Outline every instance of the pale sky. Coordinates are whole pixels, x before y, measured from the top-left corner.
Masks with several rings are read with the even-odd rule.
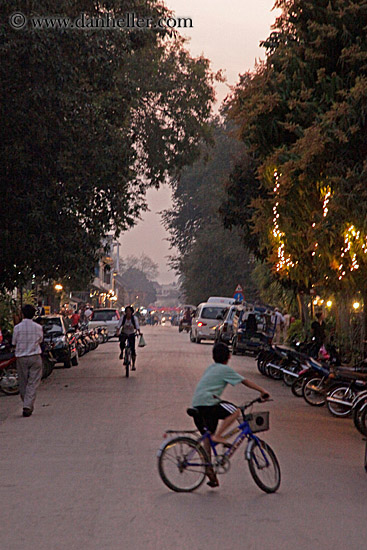
[[[191,41],[186,45],[194,57],[202,54],[210,60],[214,71],[222,69],[227,79],[227,84],[217,84],[217,108],[228,93],[228,86],[236,83],[240,74],[253,69],[256,59],[264,58],[264,52],[259,46],[259,42],[267,38],[278,12],[272,10],[275,0],[166,0],[165,4],[179,16],[190,17],[193,21],[193,28],[181,32]],[[142,252],[151,257],[159,266],[159,283],[168,283],[175,280],[175,275],[167,265],[167,256],[171,254],[167,240],[168,236],[162,225],[158,212],[171,207],[170,192],[168,186],[158,190],[152,189],[148,191],[147,198],[150,212],[146,212],[136,226],[121,237],[121,255],[125,256],[133,254],[139,256]]]

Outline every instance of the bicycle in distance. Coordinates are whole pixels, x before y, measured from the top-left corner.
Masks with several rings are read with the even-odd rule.
[[[255,433],[269,430],[269,412],[263,412],[246,414],[245,410],[262,401],[261,397],[239,407],[242,416],[238,426],[228,432],[224,437],[228,439],[235,435],[235,440],[222,447],[226,450],[220,455],[217,450],[218,446],[223,444],[213,442],[210,432],[207,429],[201,437],[195,438],[196,430],[166,430],[165,437],[171,437],[161,445],[158,454],[158,469],[160,477],[167,487],[176,492],[192,492],[201,486],[209,472],[215,472],[215,474],[226,474],[230,468],[230,459],[246,438],[247,442],[245,456],[252,476],[257,486],[266,493],[273,493],[278,490],[281,480],[280,466],[274,452],[268,444],[255,435]],[[214,458],[210,459],[204,445],[208,440]],[[194,417],[198,414],[198,409],[191,408],[186,410],[189,416]]]

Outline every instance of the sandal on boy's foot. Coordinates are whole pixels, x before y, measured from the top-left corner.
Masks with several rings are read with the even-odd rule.
[[[23,408],[23,417],[29,417],[31,416],[33,411],[31,410],[33,409],[27,408]]]
[[[207,483],[208,486],[212,488],[218,487],[219,486],[219,482],[216,476],[215,474],[213,478],[209,477],[210,480]]]
[[[206,474],[209,480],[207,483],[208,486],[213,487],[217,487],[219,486],[219,482],[217,476],[214,471],[210,471],[206,473]]]
[[[119,358],[120,360],[123,359],[123,353],[120,353]]]

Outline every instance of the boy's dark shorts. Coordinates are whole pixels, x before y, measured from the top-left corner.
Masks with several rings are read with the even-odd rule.
[[[196,426],[202,435],[205,431],[206,427],[210,433],[214,434],[217,428],[218,422],[219,420],[224,419],[234,413],[238,409],[232,403],[223,402],[212,406],[199,406],[195,407],[200,411],[200,417],[194,419]]]

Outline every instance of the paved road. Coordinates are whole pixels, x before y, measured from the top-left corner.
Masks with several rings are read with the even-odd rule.
[[[109,342],[81,359],[78,367],[57,370],[41,387],[33,417],[20,417],[21,407],[17,397],[0,397],[0,497],[1,507],[0,546],[2,550],[193,550],[220,549],[273,550],[333,549],[364,550],[367,546],[367,477],[362,467],[362,442],[350,421],[333,419],[326,410],[308,407],[304,401],[293,397],[287,387],[258,375],[252,358],[234,357],[231,363],[234,368],[269,389],[276,401],[267,405],[271,411],[271,429],[264,437],[275,449],[281,464],[283,478],[281,488],[276,495],[267,495],[261,492],[252,481],[241,450],[233,458],[231,471],[221,479],[221,488],[213,490],[204,485],[194,494],[177,494],[169,491],[159,479],[156,468],[156,452],[166,428],[192,428],[191,419],[184,415],[196,383],[210,361],[211,345],[191,345],[186,334],[179,334],[174,327],[155,327],[144,330],[148,346],[139,352],[138,369],[129,379],[123,378],[116,342]],[[242,387],[227,388],[226,397],[240,403],[244,396],[251,398],[254,393]]]

